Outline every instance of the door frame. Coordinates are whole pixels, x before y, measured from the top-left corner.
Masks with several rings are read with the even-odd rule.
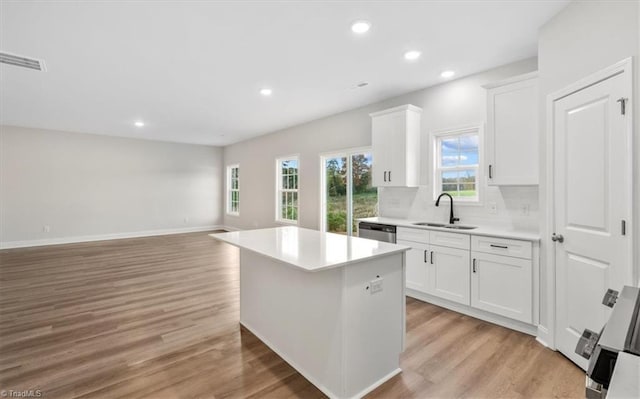
[[[633,185],[633,151],[635,143],[633,141],[633,115],[634,111],[633,90],[633,64],[632,57],[628,57],[612,65],[575,82],[555,92],[548,94],[546,100],[546,175],[546,186],[547,190],[545,199],[547,207],[546,222],[541,232],[543,237],[542,241],[547,245],[545,252],[546,268],[547,272],[546,279],[547,294],[545,298],[547,303],[547,325],[538,324],[537,340],[551,349],[556,350],[556,328],[557,324],[556,303],[556,272],[555,245],[549,240],[555,228],[555,210],[554,206],[555,190],[555,154],[554,105],[556,101],[622,73],[630,91],[627,106],[629,112],[626,125],[626,133],[629,144],[627,151],[627,167],[632,180],[632,187],[629,191],[627,210],[629,217],[627,224],[627,234],[631,236],[629,238],[633,243],[633,235],[635,228],[632,224],[635,220],[633,205],[634,194]],[[629,255],[633,266],[633,245],[629,245]]]
[[[372,153],[372,146],[365,146],[363,147],[354,147],[332,151],[321,153],[319,154],[320,174],[319,184],[320,202],[320,219],[319,230],[322,232],[326,232],[327,223],[326,216],[326,197],[325,193],[326,181],[326,171],[325,166],[326,159],[343,155],[347,156],[347,171],[346,171],[348,179],[351,179],[352,171],[352,165],[349,159],[353,154],[364,152],[368,152]],[[352,202],[352,194],[350,190],[347,190],[346,195],[348,224],[353,215]],[[347,233],[349,233],[349,225],[347,225]],[[353,237],[353,230],[351,233]]]

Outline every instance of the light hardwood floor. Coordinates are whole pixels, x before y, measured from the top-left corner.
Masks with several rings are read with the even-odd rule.
[[[316,398],[324,397],[319,391],[250,333],[238,327],[238,250],[211,239],[204,233],[188,234],[0,251],[0,390],[41,389],[44,398],[204,398],[285,397]],[[407,349],[401,360],[403,372],[370,394],[370,398],[545,397],[583,397],[584,373],[562,356],[541,346],[531,337],[415,300],[407,299]]]

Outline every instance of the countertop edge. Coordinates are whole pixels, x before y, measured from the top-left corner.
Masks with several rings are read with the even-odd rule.
[[[405,252],[411,249],[410,247],[400,244],[393,244],[402,248],[395,249],[384,253],[376,254],[364,258],[331,264],[311,270],[299,264],[283,259],[271,255],[247,246],[243,246],[231,241],[225,239],[221,237],[216,237],[216,234],[209,234],[209,237],[241,249],[247,250],[254,253],[305,272],[312,273],[344,267],[353,264],[361,263],[371,259],[375,259]]]
[[[441,228],[430,226],[414,225],[415,221],[382,217],[383,221],[377,221],[378,217],[372,218],[357,218],[357,222],[364,221],[362,222],[376,223],[394,225],[397,227],[402,227],[433,231],[441,231],[450,233],[471,235],[501,238],[519,240],[533,242],[541,242],[541,237],[535,233],[523,232],[501,232],[499,229],[495,231],[488,227],[483,227],[479,225],[477,229],[469,230],[460,230]]]

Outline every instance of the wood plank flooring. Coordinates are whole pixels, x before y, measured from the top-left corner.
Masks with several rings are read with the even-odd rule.
[[[238,251],[231,246],[211,240],[205,233],[186,234],[0,251],[0,390],[40,390],[44,398],[323,398],[323,394],[249,332],[239,328]],[[370,394],[369,398],[462,398],[583,397],[584,373],[558,353],[545,349],[531,337],[415,300],[407,299],[407,349],[401,360],[403,372]]]

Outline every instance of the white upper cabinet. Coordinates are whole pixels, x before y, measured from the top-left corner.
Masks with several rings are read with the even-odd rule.
[[[401,106],[370,114],[372,121],[372,148],[373,152],[372,179],[373,186],[382,187],[414,187],[419,185],[420,153],[420,121],[422,109],[412,105]]]
[[[539,158],[538,153],[539,142],[538,123],[538,83],[537,72],[534,72],[483,86],[487,89],[487,108],[486,157],[486,174],[489,185],[537,185],[539,172],[538,167]]]

